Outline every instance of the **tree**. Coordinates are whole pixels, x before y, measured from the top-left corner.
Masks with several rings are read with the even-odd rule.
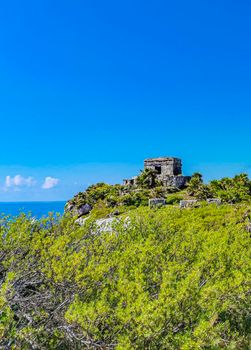
[[[192,176],[190,181],[187,187],[187,192],[189,196],[192,196],[200,200],[204,200],[212,196],[211,192],[209,187],[203,183],[203,178],[201,174],[199,173],[194,173]]]
[[[239,174],[233,178],[229,178],[225,177],[220,180],[215,180],[211,181],[209,185],[211,190],[215,196],[219,197],[223,202],[234,203],[242,202],[243,201],[247,201],[251,199],[251,183],[249,179],[247,174]]]
[[[137,186],[148,189],[153,188],[158,185],[159,185],[159,181],[157,179],[157,171],[153,169],[148,169],[148,168],[141,171],[141,174],[137,177],[136,182]]]

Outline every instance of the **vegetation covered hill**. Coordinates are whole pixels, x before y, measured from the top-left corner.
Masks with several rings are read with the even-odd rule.
[[[145,169],[137,178],[136,185],[131,186],[115,185],[110,185],[103,183],[98,183],[87,188],[85,192],[80,192],[69,201],[66,206],[66,210],[79,217],[87,215],[92,211],[92,216],[101,217],[117,215],[121,214],[135,208],[148,205],[148,200],[152,198],[164,198],[167,204],[178,204],[180,200],[195,199],[201,201],[211,198],[217,198],[223,203],[227,203],[231,204],[245,202],[251,202],[251,182],[246,174],[237,175],[233,178],[224,178],[220,180],[214,180],[206,184],[203,181],[202,175],[198,173],[194,174],[186,188],[181,190],[174,187],[166,187],[157,179],[157,175],[155,171],[150,169]]]
[[[95,228],[94,213],[82,228],[74,222],[75,218],[49,219],[35,222],[24,216],[12,221],[3,219],[1,223],[0,272],[1,285],[0,294],[0,348],[7,349],[147,349],[155,350],[238,349],[251,349],[251,240],[249,231],[250,205],[242,203],[233,205],[203,205],[198,208],[181,210],[173,205],[154,210],[141,207],[123,215],[127,217],[126,225],[123,216],[115,223],[112,231],[99,234]]]

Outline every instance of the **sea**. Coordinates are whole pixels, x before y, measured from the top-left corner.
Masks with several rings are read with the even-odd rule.
[[[0,215],[12,216],[13,217],[20,215],[22,213],[24,213],[31,216],[36,218],[39,219],[43,217],[48,216],[48,214],[52,212],[52,213],[56,214],[58,213],[62,215],[64,211],[64,207],[66,203],[65,201],[51,201],[49,202],[0,202]]]

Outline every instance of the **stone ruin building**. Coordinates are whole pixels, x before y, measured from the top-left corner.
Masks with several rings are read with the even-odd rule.
[[[160,157],[158,158],[152,158],[144,160],[144,169],[150,169],[155,170],[157,175],[157,179],[161,181],[164,186],[169,187],[175,187],[180,189],[184,188],[189,181],[191,177],[182,175],[182,163],[181,159],[177,158],[169,157]],[[124,180],[124,185],[128,186],[132,186],[136,185],[137,180],[137,176]]]

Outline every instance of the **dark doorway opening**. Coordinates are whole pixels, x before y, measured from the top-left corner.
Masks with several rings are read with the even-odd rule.
[[[155,166],[155,171],[156,169],[157,174],[161,174],[161,166]]]

